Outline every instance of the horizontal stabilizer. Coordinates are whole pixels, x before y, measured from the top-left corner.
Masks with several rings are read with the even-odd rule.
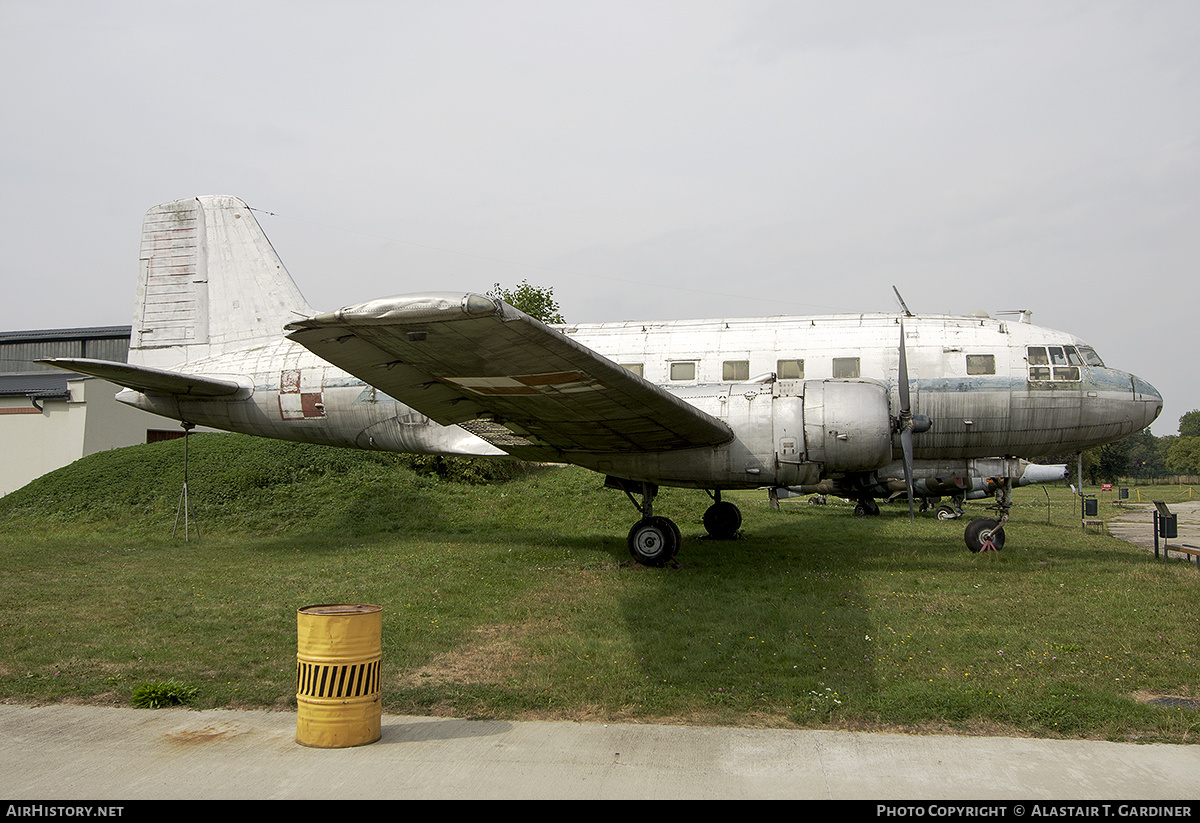
[[[84,358],[49,358],[36,361],[41,364],[53,366],[61,369],[102,379],[140,392],[213,398],[220,397],[231,397],[240,393],[246,394],[251,387],[229,377],[223,378],[186,374],[149,367],[117,362]]]

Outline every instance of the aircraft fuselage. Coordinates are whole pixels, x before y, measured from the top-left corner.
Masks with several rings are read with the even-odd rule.
[[[861,315],[589,324],[560,327],[562,333],[728,424],[736,436],[727,446],[653,454],[563,454],[563,459],[606,474],[664,484],[709,488],[752,488],[766,485],[795,486],[815,482],[831,464],[843,471],[871,471],[899,459],[900,447],[893,423],[899,403],[897,351],[903,322],[913,412],[930,418],[931,429],[914,436],[914,458],[919,461],[959,461],[1001,455],[1033,457],[1081,450],[1144,430],[1161,410],[1161,398],[1152,387],[1131,374],[1106,367],[1086,344],[1071,335],[1025,323],[984,317]],[[421,453],[502,456],[504,451],[459,427],[440,425],[283,338],[270,345],[190,361],[180,371],[210,375],[241,375],[254,385],[247,395],[218,401],[123,391],[118,399],[143,409],[198,424],[256,435],[341,446]]]

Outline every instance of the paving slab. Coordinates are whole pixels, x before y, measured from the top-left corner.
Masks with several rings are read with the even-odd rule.
[[[1153,525],[1155,506],[1151,503],[1125,503],[1121,514],[1106,522],[1107,531],[1113,536],[1152,551],[1154,547],[1154,529]],[[1200,548],[1200,500],[1167,504],[1170,512],[1177,515],[1178,537],[1169,540],[1159,539],[1160,551],[1173,545],[1186,545]],[[1189,557],[1184,552],[1173,552],[1168,555],[1172,558]]]
[[[1200,746],[984,737],[914,736],[844,732],[560,722],[506,722],[384,715],[379,742],[346,749],[315,749],[296,744],[294,712],[147,710],[62,705],[46,706],[0,705],[0,795],[9,801],[187,799],[641,799],[990,800],[1112,800],[1168,802],[1199,817]]]

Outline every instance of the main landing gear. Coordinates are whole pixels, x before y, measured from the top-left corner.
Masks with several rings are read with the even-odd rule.
[[[657,493],[657,486],[649,483],[636,483],[620,482],[619,487],[624,491],[641,515],[628,534],[627,543],[631,556],[641,564],[654,567],[662,567],[671,562],[678,552],[682,541],[680,530],[671,519],[653,515],[653,500]],[[714,501],[704,514],[704,524],[707,532],[715,539],[732,539],[740,527],[743,518],[737,506],[727,501],[722,501],[719,490],[711,495]],[[635,498],[635,494],[640,495],[641,503]]]
[[[881,513],[878,505],[872,498],[864,498],[857,501],[854,510],[854,517],[870,517],[877,516]]]
[[[717,490],[711,495],[714,502],[704,513],[703,522],[706,530],[712,538],[721,540],[734,539],[742,523],[742,516],[737,506],[727,501],[721,501],[721,490]]]
[[[943,521],[956,519],[962,515],[961,508],[957,509],[950,505],[941,505],[936,508],[935,513],[936,519]]]
[[[626,540],[631,556],[642,565],[657,567],[666,566],[676,555],[683,540],[676,524],[668,518],[653,515],[653,501],[659,488],[653,483],[639,483],[610,477],[606,484],[621,489],[639,511],[641,518],[631,529]],[[635,494],[640,494],[641,502],[635,499]]]

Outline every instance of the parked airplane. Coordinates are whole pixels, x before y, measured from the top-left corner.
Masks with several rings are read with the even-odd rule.
[[[927,475],[937,469],[935,461],[920,461],[919,476],[913,483],[912,491],[923,511],[933,509],[938,520],[952,520],[962,516],[964,500],[991,497],[999,490],[1003,474],[1009,465],[1006,461],[991,458],[966,460],[967,475],[962,476],[963,462],[958,460],[944,467],[946,476]],[[879,514],[877,498],[889,502],[908,497],[903,461],[895,461],[878,472],[861,474],[846,478],[827,478],[816,484],[770,490],[775,500],[812,495],[821,502],[827,494],[855,501],[855,516],[870,516]],[[1067,480],[1068,470],[1065,464],[1044,465],[1021,460],[1019,464],[1020,473],[1010,481],[1013,487],[1060,482]],[[952,503],[939,505],[942,499],[949,497]]]
[[[1138,377],[1106,367],[1091,347],[1067,333],[980,315],[869,314],[548,326],[496,299],[466,292],[425,292],[381,299],[318,314],[305,302],[246,204],[234,197],[209,195],[150,208],[143,226],[136,308],[128,364],[62,357],[43,362],[124,385],[119,401],[188,423],[270,437],[381,450],[516,458],[577,464],[605,475],[606,485],[625,491],[641,515],[627,536],[630,553],[642,564],[663,565],[676,554],[681,540],[678,526],[652,509],[660,485],[705,489],[713,499],[703,521],[713,537],[733,537],[742,521],[738,507],[721,499],[721,490],[869,483],[898,459],[908,490],[921,479],[971,478],[972,460],[995,456],[997,518],[975,518],[964,535],[971,550],[999,548],[1023,458],[1074,451],[1114,441],[1146,428],[1162,410],[1160,394]]]

